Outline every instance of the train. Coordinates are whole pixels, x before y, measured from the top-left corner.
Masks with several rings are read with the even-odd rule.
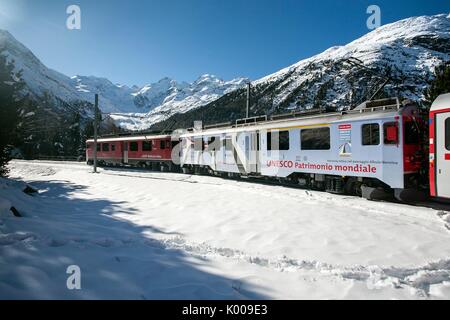
[[[358,195],[372,200],[393,198],[403,201],[418,200],[429,196],[441,199],[450,199],[450,93],[441,95],[433,102],[429,112],[425,112],[410,100],[401,101],[397,97],[363,102],[352,110],[325,112],[321,110],[310,110],[280,115],[252,117],[238,120],[234,122],[204,126],[197,122],[193,128],[179,129],[170,134],[157,134],[108,137],[102,137],[97,140],[97,157],[99,165],[133,166],[163,171],[173,171],[191,174],[208,174],[230,178],[247,178],[258,179],[340,194]],[[94,139],[86,141],[86,159],[88,164],[93,164]]]

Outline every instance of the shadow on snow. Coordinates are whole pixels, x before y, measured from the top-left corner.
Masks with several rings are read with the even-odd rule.
[[[269,298],[262,292],[266,289],[248,284],[242,279],[235,279],[211,272],[211,266],[207,259],[189,255],[181,250],[168,247],[164,242],[157,239],[158,235],[175,237],[180,235],[167,232],[154,226],[139,226],[129,221],[113,216],[119,213],[135,214],[137,210],[127,202],[95,198],[83,192],[87,187],[64,181],[26,181],[40,190],[40,194],[33,197],[23,194],[23,201],[16,206],[24,213],[24,217],[19,219],[6,219],[0,229],[0,235],[7,230],[13,241],[0,243],[0,298],[5,299],[195,299],[262,299]],[[81,270],[81,290],[67,290],[66,281],[69,276],[66,272],[68,265],[78,265]]]

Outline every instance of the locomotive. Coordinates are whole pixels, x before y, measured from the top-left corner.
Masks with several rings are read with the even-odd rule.
[[[231,123],[195,127],[176,131],[170,134],[105,137],[98,139],[97,156],[100,165],[119,165],[145,167],[163,171],[179,171],[192,174],[209,174],[225,177],[243,177],[276,181],[334,193],[358,195],[370,199],[383,199],[394,197],[401,201],[417,200],[424,196],[423,190],[429,190],[429,196],[450,199],[450,94],[443,94],[435,100],[429,112],[425,114],[413,102],[391,98],[364,102],[352,110],[325,113],[313,110],[268,117],[264,116],[241,119]],[[94,141],[90,138],[87,142],[86,157],[88,164],[92,164]]]

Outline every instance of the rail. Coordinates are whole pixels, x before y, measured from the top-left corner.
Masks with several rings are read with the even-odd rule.
[[[85,160],[85,156],[37,156],[32,159],[33,160],[54,161],[83,161]]]
[[[246,118],[241,119],[237,119],[235,122],[235,127],[245,126],[249,126],[254,125],[261,122],[266,122],[268,119],[269,118],[265,115],[261,116],[257,116]]]
[[[224,122],[220,123],[212,124],[208,125],[204,125],[204,129],[210,129],[222,127],[230,126],[233,124],[230,122]]]

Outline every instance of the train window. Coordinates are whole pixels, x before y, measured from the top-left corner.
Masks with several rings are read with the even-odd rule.
[[[160,149],[165,149],[166,147],[166,141],[165,140],[161,140],[160,143]]]
[[[129,150],[133,152],[134,152],[138,151],[138,142],[130,142],[129,145]]]
[[[450,117],[448,117],[445,121],[445,145],[446,149],[450,151]]]
[[[279,134],[279,142],[280,150],[289,150],[289,131],[280,131]]]
[[[113,142],[111,145],[111,151],[113,151],[114,153],[115,149],[115,145]]]
[[[203,138],[195,138],[194,141],[194,151],[203,151],[204,144],[203,143]]]
[[[152,151],[152,142],[150,141],[143,141],[142,150],[145,151]]]
[[[101,151],[101,144],[99,143],[97,143],[97,148],[96,148],[98,152]]]
[[[208,136],[207,141],[208,150],[211,151],[215,149],[215,145],[214,145],[216,138],[217,137],[209,137]]]
[[[231,137],[229,137],[224,139],[223,138],[223,142],[225,150],[226,151],[232,151],[233,149],[232,141]]]
[[[404,123],[405,129],[405,144],[419,144],[420,140],[420,135],[419,128],[417,122],[411,121],[407,121]]]
[[[330,127],[323,127],[319,128],[305,129],[301,130],[301,150],[330,150]]]
[[[369,124],[363,124],[362,127],[362,145],[379,145],[380,141],[380,131],[379,124],[377,123],[371,123]]]
[[[213,144],[215,142],[216,138],[217,137],[212,136],[214,137],[208,137],[208,145]]]
[[[220,145],[219,140],[220,142],[220,137],[211,136],[213,137],[208,137],[207,144],[208,142],[208,150],[211,151],[217,151],[220,147]]]
[[[107,143],[103,143],[102,146],[102,151],[107,152],[109,152],[109,144]]]
[[[384,137],[384,144],[398,144],[398,127],[397,122],[386,122],[388,123],[384,123],[383,127]]]
[[[287,131],[283,131],[275,132],[272,138],[272,132],[267,132],[267,150],[289,150],[289,131],[285,130]],[[278,149],[277,146],[277,140],[276,142],[277,137],[278,135]]]

